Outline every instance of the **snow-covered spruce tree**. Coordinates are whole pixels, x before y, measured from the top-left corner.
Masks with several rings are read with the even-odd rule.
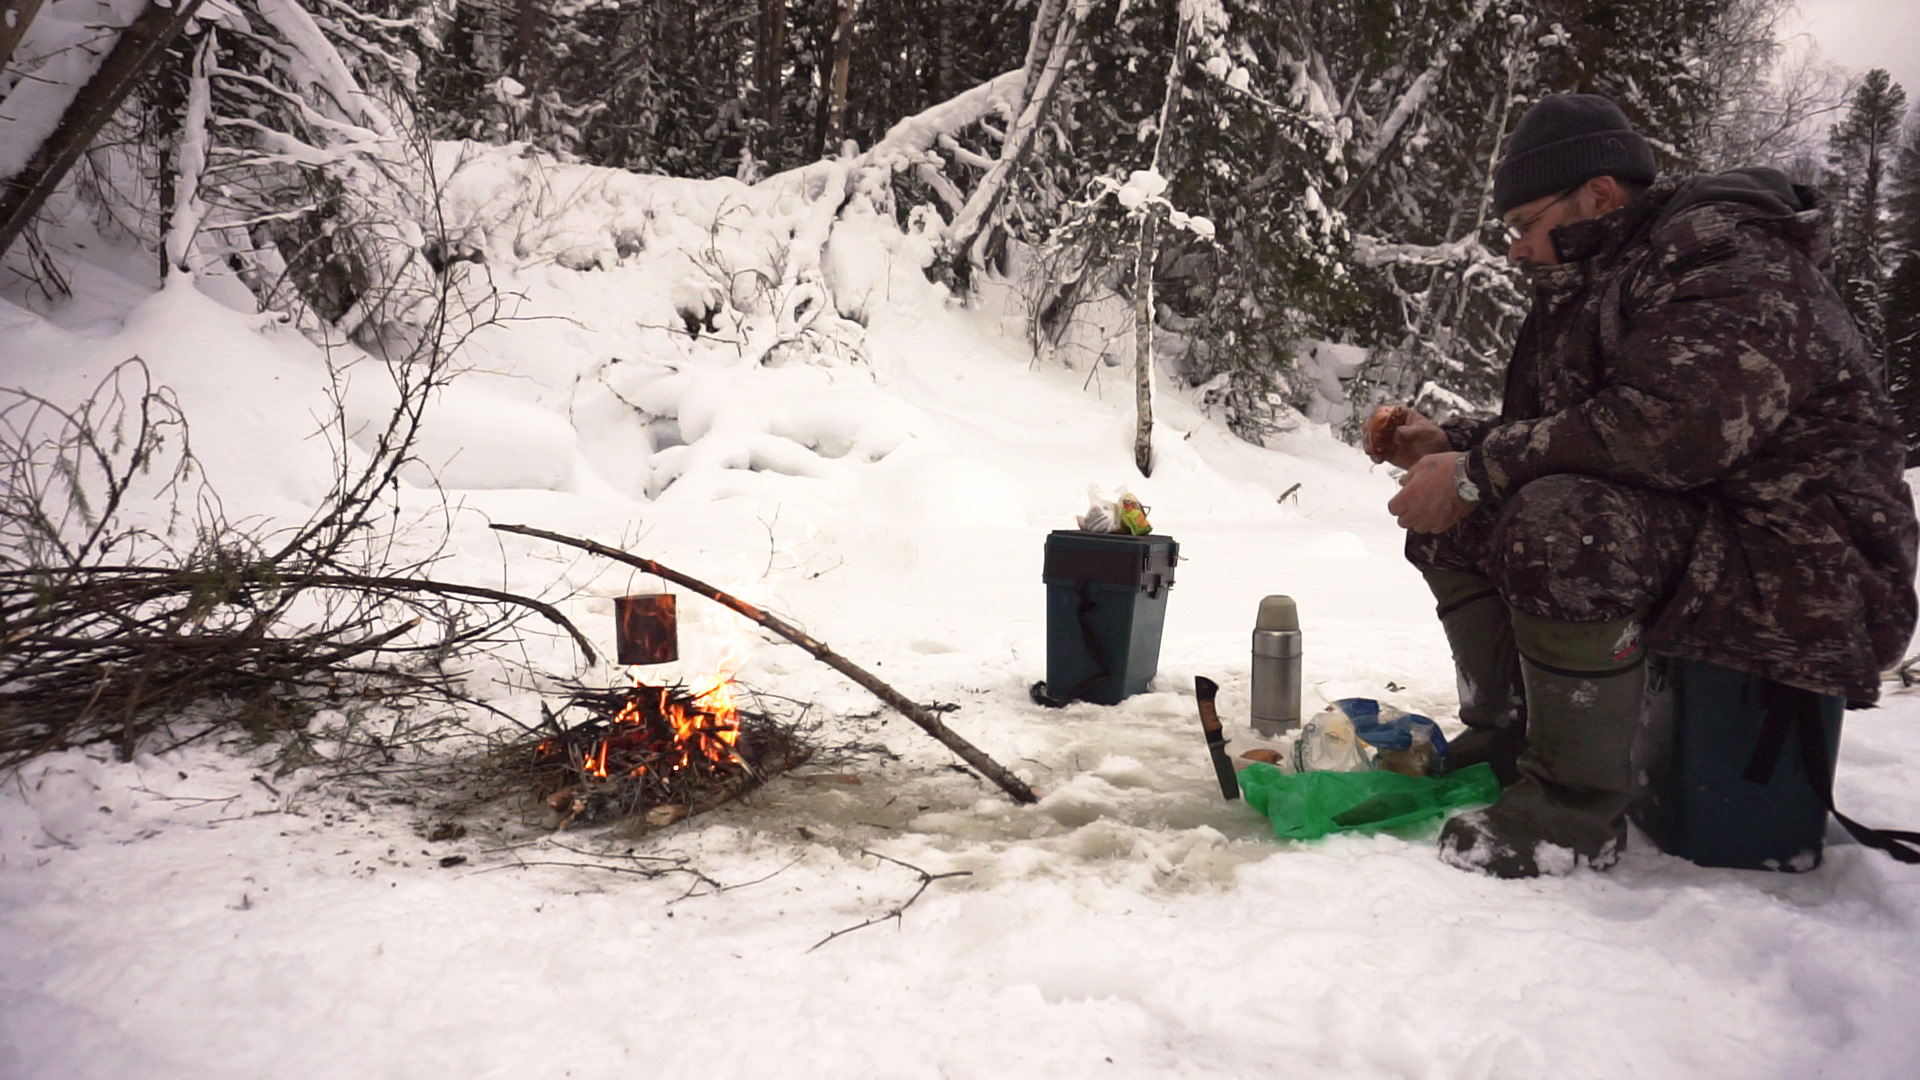
[[[1900,134],[1900,146],[1886,179],[1886,239],[1890,251],[1902,254],[1920,254],[1920,98],[1912,102]]]
[[[537,5],[528,0],[486,0],[461,4],[391,0],[408,4],[423,29],[421,110],[435,135],[496,142],[525,141],[568,160],[687,177],[733,176],[750,180],[807,164],[839,149],[825,145],[839,17],[847,14],[844,97],[837,112],[841,138],[870,147],[896,122],[1017,66],[1025,42],[1026,11],[992,0],[862,0],[850,5],[771,0],[575,0]]]
[[[1503,139],[1536,90],[1543,55],[1566,46],[1566,37],[1528,11],[1526,2],[1434,3],[1396,18],[1392,12],[1357,9],[1344,33],[1333,27],[1328,86],[1353,86],[1342,102],[1343,118],[1355,133],[1348,152],[1352,175],[1337,196],[1357,235],[1354,264],[1366,299],[1343,329],[1349,340],[1370,347],[1369,360],[1349,385],[1349,430],[1379,400],[1410,402],[1435,416],[1481,407],[1496,395],[1507,346],[1524,314],[1525,298],[1506,262],[1498,223],[1490,220],[1491,173]]]
[[[1905,126],[1901,149],[1887,178],[1887,210],[1885,260],[1890,268],[1882,300],[1889,390],[1901,419],[1910,455],[1920,455],[1920,104],[1915,104]]]
[[[1505,137],[1524,110],[1543,94],[1566,91],[1599,92],[1615,98],[1660,150],[1665,169],[1693,169],[1710,148],[1724,149],[1729,140],[1710,129],[1753,85],[1719,77],[1744,65],[1765,65],[1775,24],[1762,17],[1779,5],[1773,0],[1490,0],[1355,7],[1345,23],[1329,11],[1324,18],[1326,84],[1355,135],[1348,145],[1353,177],[1338,200],[1355,234],[1356,269],[1368,296],[1344,331],[1350,340],[1372,347],[1369,361],[1348,387],[1356,418],[1380,400],[1410,401],[1435,414],[1489,405],[1497,396],[1507,351],[1527,305],[1522,279],[1504,264],[1505,236],[1489,214],[1491,175]]]
[[[1541,89],[1593,92],[1612,97],[1663,155],[1663,166],[1690,165],[1695,159],[1700,119],[1712,113],[1722,94],[1704,57],[1729,45],[1719,20],[1723,11],[1746,0],[1532,0],[1528,13],[1565,36],[1564,47],[1544,52],[1540,71]]]
[[[437,228],[429,146],[412,121],[411,94],[416,66],[412,25],[330,5],[311,10],[297,0],[246,0],[221,7],[180,43],[178,61],[144,99],[150,125],[169,133],[154,171],[182,189],[160,184],[162,220],[188,219],[198,226],[190,244],[176,238],[175,266],[189,272],[204,260],[218,259],[239,273],[266,308],[298,312],[311,332],[346,333],[375,348],[391,333],[406,339],[416,301],[431,303],[449,247]]]
[[[1842,295],[1875,356],[1885,355],[1886,333],[1881,309],[1888,271],[1883,245],[1885,234],[1886,175],[1898,151],[1900,126],[1905,111],[1906,93],[1883,68],[1870,70],[1850,97],[1846,115],[1829,133],[1826,185],[1838,211],[1834,250],[1837,280]]]
[[[413,9],[423,29],[420,107],[427,128],[437,136],[497,143],[523,141],[561,157],[609,166],[698,177],[735,175],[751,138],[752,49],[759,16],[756,0],[570,0],[546,5],[524,0],[488,0],[458,4],[431,0]]]
[[[1289,420],[1314,390],[1289,377],[1295,343],[1329,325],[1345,301],[1344,230],[1319,194],[1337,184],[1324,109],[1296,78],[1301,64],[1283,61],[1274,17],[1261,4],[1231,2],[1092,5],[1034,153],[1025,160],[1003,216],[1004,235],[1022,253],[1002,270],[1023,262],[1033,294],[1033,334],[1041,355],[1053,355],[1086,324],[1123,321],[1085,346],[1111,364],[1131,355],[1131,323],[1140,230],[1136,216],[1118,200],[1130,177],[1158,160],[1169,211],[1212,220],[1215,229],[1165,231],[1156,245],[1154,289],[1162,359],[1173,358],[1186,382],[1202,387],[1236,432],[1255,439]],[[1158,130],[1170,80],[1179,83],[1170,133]],[[1184,16],[1192,38],[1184,51],[1174,48]],[[988,243],[988,255],[1007,251],[1003,243]],[[1093,320],[1086,314],[1098,306],[1109,313]]]
[[[1305,339],[1333,335],[1356,299],[1349,268],[1349,228],[1334,199],[1347,174],[1342,152],[1349,132],[1338,123],[1337,107],[1315,77],[1316,58],[1303,33],[1310,13],[1247,3],[1227,6],[1225,23],[1201,23],[1210,32],[1197,38],[1193,89],[1184,103],[1169,194],[1172,204],[1213,222],[1215,240],[1174,245],[1162,254],[1165,304],[1187,328],[1182,373],[1193,386],[1210,384],[1231,428],[1254,440],[1314,411],[1322,389],[1296,369],[1296,351]]]
[[[52,213],[88,213],[103,232],[159,251],[161,273],[190,272],[216,262],[241,275],[267,307],[308,311],[319,321],[352,332],[367,327],[374,307],[399,318],[392,289],[407,277],[429,277],[424,146],[408,139],[406,97],[415,63],[406,25],[333,4],[312,12],[298,0],[240,0],[194,8],[180,35],[159,39],[146,62],[125,74],[130,91],[61,183]],[[58,256],[47,252],[39,262],[58,276]],[[119,40],[139,36],[138,21]]]
[[[495,316],[497,298],[483,269],[476,271],[440,221],[435,152],[413,124],[407,95],[413,70],[405,26],[330,6],[318,17],[294,0],[249,0],[222,8],[182,41],[181,57],[128,111],[168,138],[101,147],[93,198],[111,190],[136,211],[123,227],[162,249],[167,273],[195,274],[216,263],[239,274],[265,309],[284,312],[328,351],[335,400],[326,435],[335,442],[335,486],[316,518],[286,536],[266,561],[281,566],[296,557],[330,563],[377,528],[378,509],[408,462],[428,399],[454,375],[459,341]],[[348,431],[345,372],[365,351],[379,361],[397,402],[383,423]],[[154,192],[107,185],[110,178],[155,176]],[[116,154],[148,153],[145,161],[114,164]]]
[[[1883,315],[1890,394],[1901,421],[1910,462],[1920,462],[1920,254],[1905,253],[1900,256],[1888,278]]]

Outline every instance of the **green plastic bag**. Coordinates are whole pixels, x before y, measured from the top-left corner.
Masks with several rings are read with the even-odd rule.
[[[1277,837],[1310,841],[1340,831],[1378,831],[1415,825],[1441,818],[1453,809],[1494,802],[1502,791],[1490,765],[1480,763],[1439,777],[1411,776],[1389,771],[1285,773],[1270,764],[1253,763],[1238,775],[1247,804],[1268,818]]]

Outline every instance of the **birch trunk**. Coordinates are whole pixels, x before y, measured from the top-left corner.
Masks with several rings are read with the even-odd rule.
[[[1142,476],[1151,476],[1153,421],[1154,332],[1153,278],[1157,261],[1157,223],[1160,210],[1158,202],[1143,207],[1135,270],[1136,408],[1135,463]],[[1180,17],[1160,116],[1152,165],[1154,173],[1162,174],[1177,115],[1191,26],[1186,17]]]
[[[1136,431],[1134,443],[1134,462],[1143,477],[1150,476],[1152,467],[1153,402],[1152,398],[1154,365],[1153,346],[1153,279],[1157,250],[1155,237],[1158,211],[1149,206],[1142,217],[1135,269],[1134,309],[1136,337],[1135,375],[1136,379]]]
[[[1024,81],[1019,112],[1024,112],[1033,95],[1041,74],[1051,63],[1060,22],[1067,11],[1066,0],[1042,0],[1030,31],[1029,46],[1022,66]]]
[[[831,39],[831,54],[830,65],[823,83],[822,121],[819,128],[821,135],[818,156],[832,157],[837,155],[844,132],[844,121],[851,55],[852,22],[859,0],[839,0],[836,4],[835,25]]]

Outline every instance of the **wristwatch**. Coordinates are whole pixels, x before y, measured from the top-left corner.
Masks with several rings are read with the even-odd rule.
[[[1481,497],[1479,487],[1469,479],[1467,472],[1467,453],[1463,452],[1457,456],[1454,468],[1454,479],[1458,495],[1463,500],[1470,503],[1477,503]]]

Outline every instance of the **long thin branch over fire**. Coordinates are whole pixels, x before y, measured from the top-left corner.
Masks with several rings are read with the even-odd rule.
[[[940,719],[881,680],[783,620],[717,588],[650,560],[595,542],[524,525],[494,524],[493,529],[549,540],[621,562],[680,585],[717,602],[785,638],[864,687],[950,749],[978,773],[993,782],[1018,803],[1033,803],[1037,799],[1028,785],[945,725]]]

